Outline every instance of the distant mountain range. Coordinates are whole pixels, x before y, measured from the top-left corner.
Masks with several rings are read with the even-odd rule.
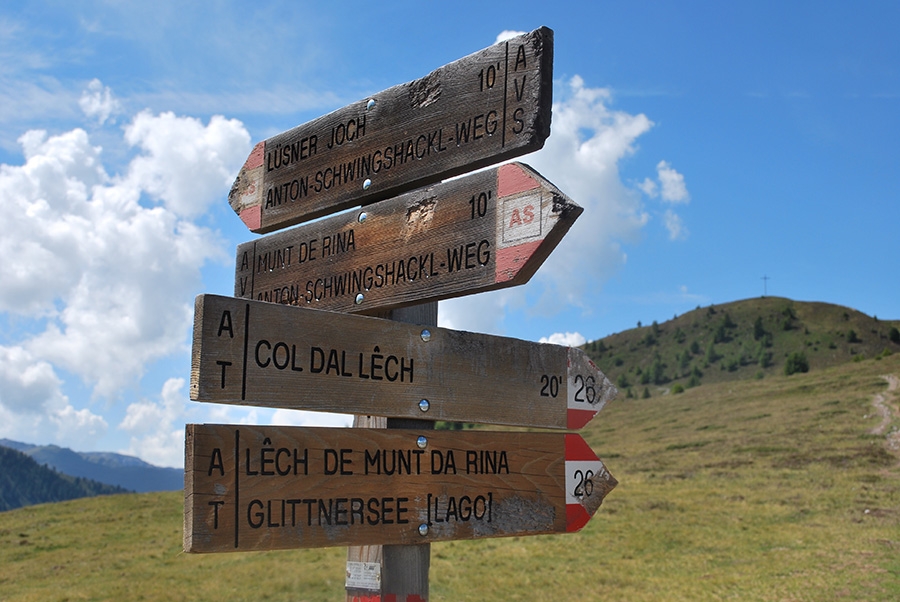
[[[183,469],[158,467],[145,462],[136,457],[106,452],[78,452],[53,445],[41,446],[4,439],[0,439],[0,446],[17,451],[32,459],[39,465],[45,465],[59,473],[77,478],[87,479],[111,486],[137,492],[165,491],[182,489],[184,476]]]
[[[46,466],[41,465],[27,455],[8,447],[0,446],[0,511],[9,510],[29,505],[62,501],[80,498],[130,492],[123,488],[101,483],[87,479],[61,474]]]

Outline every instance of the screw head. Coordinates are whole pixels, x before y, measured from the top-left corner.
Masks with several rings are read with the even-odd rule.
[[[366,105],[366,109],[369,110],[373,109],[376,103],[375,99],[369,99]]]
[[[372,183],[371,179],[366,179],[363,183],[363,189],[366,190],[370,188],[372,184]]]
[[[430,341],[431,337],[431,332],[427,329],[423,329],[421,332],[421,339],[425,342],[426,342]]]
[[[364,296],[362,293],[358,293],[355,299],[355,303],[358,305],[362,304],[364,300]]]
[[[419,436],[416,442],[417,446],[421,449],[425,449],[427,446],[427,438],[423,436]]]
[[[429,530],[428,525],[424,523],[423,523],[418,526],[418,531],[421,536],[425,536],[428,534]]]
[[[358,217],[358,221],[359,223],[363,223],[365,222],[367,218],[367,214],[365,212],[361,212]]]
[[[423,412],[427,412],[430,408],[430,402],[426,399],[421,399],[419,403],[418,404],[419,409]]]

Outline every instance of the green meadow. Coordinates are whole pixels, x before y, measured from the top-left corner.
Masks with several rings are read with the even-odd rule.
[[[900,600],[900,452],[888,449],[889,436],[900,428],[900,391],[889,391],[885,375],[900,375],[900,353],[785,376],[778,374],[694,386],[678,394],[653,386],[649,398],[620,399],[611,403],[582,433],[620,482],[585,529],[578,534],[439,543],[432,546],[431,599],[435,601],[530,600]],[[279,552],[190,555],[182,553],[182,499],[179,493],[105,496],[0,512],[0,601],[153,600],[274,600],[296,601],[343,600],[345,548]],[[872,402],[880,393],[892,409],[886,425]],[[880,425],[886,434],[871,434]]]

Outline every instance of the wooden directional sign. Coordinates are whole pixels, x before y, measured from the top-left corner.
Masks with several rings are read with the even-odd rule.
[[[364,313],[523,284],[534,274],[583,210],[536,172],[524,164],[512,163],[415,191],[350,212],[280,232],[240,245],[237,250],[235,296],[272,302],[339,311]]]
[[[616,393],[616,389],[581,349],[431,327],[423,327],[374,318],[200,294],[196,300],[191,377],[191,400],[442,421],[454,421],[565,429],[581,429]]]
[[[445,66],[416,81],[394,87],[257,144],[240,171],[229,195],[229,203],[252,232],[267,232],[339,210],[395,196],[400,193],[541,148],[551,129],[553,31],[543,28],[500,43]]]
[[[376,544],[420,544],[434,541],[573,532],[583,528],[617,481],[578,434],[467,431],[463,432],[210,425],[186,425],[184,549],[189,552],[217,552]]]

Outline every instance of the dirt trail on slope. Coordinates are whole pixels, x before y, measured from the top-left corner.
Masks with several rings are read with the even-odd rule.
[[[871,435],[885,435],[887,450],[894,454],[900,456],[900,430],[888,431],[895,416],[900,419],[900,408],[897,404],[896,392],[900,386],[900,379],[895,375],[885,375],[881,377],[888,381],[888,387],[886,391],[876,394],[873,399],[873,404],[881,420],[879,425],[870,430]]]

